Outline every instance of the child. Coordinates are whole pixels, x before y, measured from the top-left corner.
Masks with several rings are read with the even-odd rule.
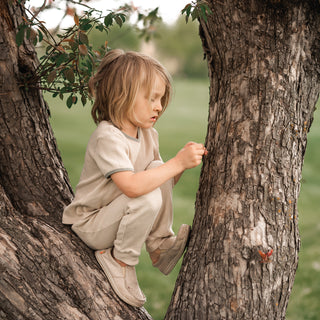
[[[152,58],[139,53],[113,50],[106,54],[96,74],[89,82],[89,87],[95,98],[95,102],[92,109],[92,115],[97,126],[88,143],[83,169],[74,199],[70,205],[65,208],[63,215],[63,224],[72,224],[72,230],[91,248],[95,250],[96,257],[117,295],[124,301],[133,306],[139,307],[143,305],[146,299],[139,287],[135,270],[144,243],[154,266],[165,274],[170,273],[184,252],[190,230],[190,226],[182,225],[175,237],[172,229],[172,189],[184,170],[199,165],[206,151],[202,144],[190,142],[171,159],[163,164],[159,153],[158,138],[154,125],[169,103],[171,92],[170,76],[161,64]]]

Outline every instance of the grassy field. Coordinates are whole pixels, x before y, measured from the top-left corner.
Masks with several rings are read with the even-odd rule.
[[[320,240],[319,236],[320,230],[319,212],[320,204],[320,149],[318,145],[320,141],[320,125],[319,112],[315,112],[317,117],[310,132],[303,174],[303,181],[301,194],[299,202],[299,219],[302,242],[299,264],[295,283],[289,304],[287,315],[287,320],[313,320],[320,319]],[[160,137],[160,149],[162,157],[166,160],[175,155],[178,150],[188,141],[204,142],[206,130],[208,111],[208,83],[204,81],[194,81],[180,80],[175,82],[175,94],[171,104],[156,126]],[[73,187],[77,184],[82,167],[85,149],[89,137],[95,126],[90,117],[89,107],[76,106],[69,110],[59,99],[47,98],[52,114],[51,121],[59,147]],[[179,266],[168,276],[163,276],[159,271],[152,267],[148,255],[143,251],[137,270],[140,285],[147,297],[146,308],[155,320],[162,320],[168,306],[179,268]],[[174,205],[175,213],[174,228],[175,232],[182,223],[192,223],[194,211],[195,196],[198,186],[200,168],[186,171],[174,191]]]

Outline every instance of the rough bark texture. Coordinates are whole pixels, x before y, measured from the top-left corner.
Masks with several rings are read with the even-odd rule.
[[[16,1],[0,0],[0,319],[24,320],[91,319],[151,319],[146,310],[131,307],[119,300],[110,287],[92,252],[71,232],[69,227],[64,227],[61,222],[62,209],[72,199],[72,191],[56,145],[48,119],[48,110],[38,89],[27,90],[23,84],[23,75],[33,71],[38,62],[34,48],[27,40],[18,49],[15,40],[15,36],[23,15],[23,7]]]
[[[210,102],[208,130],[206,143],[209,153],[204,162],[196,204],[196,212],[190,244],[183,263],[166,319],[284,319],[298,261],[299,241],[297,202],[300,189],[300,179],[307,137],[319,91],[319,51],[320,10],[318,1],[269,1],[263,0],[239,1],[231,0],[221,1],[211,0],[209,5],[213,12],[207,22],[201,20],[200,33],[207,58],[210,80]],[[261,263],[259,251],[266,252],[273,249],[270,263]]]
[[[54,214],[56,210],[62,208],[65,202],[70,199],[72,193],[71,189],[64,180],[66,175],[62,165],[48,120],[48,110],[41,95],[39,90],[27,90],[23,85],[23,77],[34,70],[37,63],[35,50],[27,41],[17,49],[15,36],[18,25],[23,22],[19,7],[12,8],[9,1],[0,1],[1,18],[0,43],[1,47],[0,56],[0,82],[1,88],[0,111],[1,157],[0,162],[1,184],[16,208],[22,210],[26,215],[39,216],[47,215],[47,211]]]

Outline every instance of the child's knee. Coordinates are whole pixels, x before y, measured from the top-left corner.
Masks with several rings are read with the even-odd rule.
[[[160,188],[158,188],[147,194],[142,196],[143,205],[147,210],[149,213],[155,216],[157,215],[161,208],[162,204],[162,196]]]

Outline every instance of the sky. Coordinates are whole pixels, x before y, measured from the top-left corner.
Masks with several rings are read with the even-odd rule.
[[[118,8],[121,4],[126,3],[133,3],[137,7],[144,9],[153,9],[159,6],[159,13],[165,23],[171,24],[175,22],[180,15],[182,10],[186,4],[191,2],[191,0],[126,0],[93,0],[90,5],[93,5],[97,8],[101,10],[106,9],[111,9]],[[59,20],[63,13],[57,10],[55,11],[51,10],[39,17],[46,22],[47,28],[54,27]],[[41,6],[45,0],[30,0],[28,3],[32,6]],[[67,19],[65,24],[73,23],[73,19],[69,18],[69,23]],[[106,7],[106,3],[108,4]]]

